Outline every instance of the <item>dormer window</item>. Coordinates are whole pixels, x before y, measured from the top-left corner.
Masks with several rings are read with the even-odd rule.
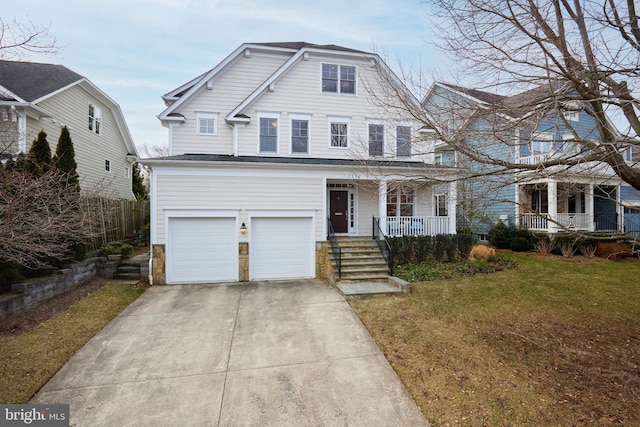
[[[88,129],[93,132],[97,134],[101,134],[101,112],[100,108],[99,108],[94,105],[90,103],[89,106],[89,113],[88,111],[89,120]]]
[[[322,64],[322,92],[348,94],[355,94],[356,80],[356,70],[355,66],[351,66],[331,64]]]

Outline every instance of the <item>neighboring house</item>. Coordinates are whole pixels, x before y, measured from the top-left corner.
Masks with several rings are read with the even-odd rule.
[[[455,233],[456,184],[447,184],[436,194],[436,179],[454,179],[456,169],[433,166],[433,154],[414,158],[411,142],[424,137],[412,120],[392,114],[374,99],[393,93],[410,95],[376,54],[336,46],[295,43],[244,43],[212,69],[163,96],[167,107],[158,117],[169,133],[169,157],[144,160],[152,170],[151,199],[151,235],[154,283],[172,283],[322,277],[323,254],[331,227],[336,235],[371,237],[378,222],[384,235]]]
[[[6,156],[28,151],[31,144],[41,130],[45,131],[53,154],[62,128],[67,125],[73,142],[81,188],[86,192],[95,192],[108,197],[130,199],[134,197],[131,189],[132,175],[132,163],[137,159],[137,153],[119,105],[86,78],[61,65],[11,61],[0,61],[0,152]]]
[[[493,173],[500,168],[469,159],[444,142],[436,143],[436,163],[466,168],[472,178],[460,182],[458,190],[458,220],[471,227],[480,240],[484,239],[490,226],[499,220],[535,231],[554,233],[566,231],[615,232],[638,230],[640,223],[640,193],[617,177],[609,167],[586,162],[572,167],[542,167],[530,171]],[[446,134],[477,150],[480,155],[513,163],[536,165],[548,160],[585,155],[573,141],[577,139],[597,141],[598,137],[594,120],[577,101],[566,101],[560,109],[546,108],[544,104],[566,88],[561,84],[537,88],[509,97],[445,83],[435,83],[424,98],[423,105]],[[629,149],[623,154],[628,162],[639,162],[638,152]]]

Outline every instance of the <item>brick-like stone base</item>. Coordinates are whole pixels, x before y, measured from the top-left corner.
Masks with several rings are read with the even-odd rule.
[[[249,246],[249,242],[239,242],[239,281],[244,282],[249,281],[249,252],[248,254]]]
[[[152,247],[152,285],[166,285],[165,252],[165,244],[153,244]]]
[[[329,252],[329,242],[325,241],[321,242],[316,242],[316,277],[322,279],[328,280],[331,285],[335,285],[335,277],[332,265],[331,264]]]

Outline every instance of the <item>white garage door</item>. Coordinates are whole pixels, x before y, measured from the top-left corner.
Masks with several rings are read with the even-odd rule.
[[[251,230],[250,257],[249,262],[251,279],[267,279],[306,278],[315,276],[315,250],[312,218],[285,217],[287,218],[251,218]]]
[[[168,267],[167,276],[168,283],[195,283],[200,282],[238,280],[238,248],[235,218],[169,218],[169,224],[167,262]]]

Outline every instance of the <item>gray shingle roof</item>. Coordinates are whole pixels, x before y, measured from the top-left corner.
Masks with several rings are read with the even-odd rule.
[[[299,42],[273,42],[251,43],[248,44],[271,47],[289,49],[298,50],[306,47],[318,49],[339,51],[357,53],[365,54],[370,53],[362,51],[341,46],[332,44],[324,45],[320,45],[301,41]]]
[[[6,88],[27,102],[31,102],[80,80],[84,77],[61,65],[38,63],[11,61],[0,61],[0,85]]]
[[[334,166],[349,166],[354,168],[367,166],[399,168],[422,168],[426,167],[433,168],[452,169],[439,165],[428,164],[418,160],[408,161],[372,160],[365,161],[354,159],[301,158],[291,157],[244,156],[240,156],[211,154],[183,154],[158,158],[146,159],[152,161],[177,161],[220,162],[258,163],[281,164],[317,165]]]

